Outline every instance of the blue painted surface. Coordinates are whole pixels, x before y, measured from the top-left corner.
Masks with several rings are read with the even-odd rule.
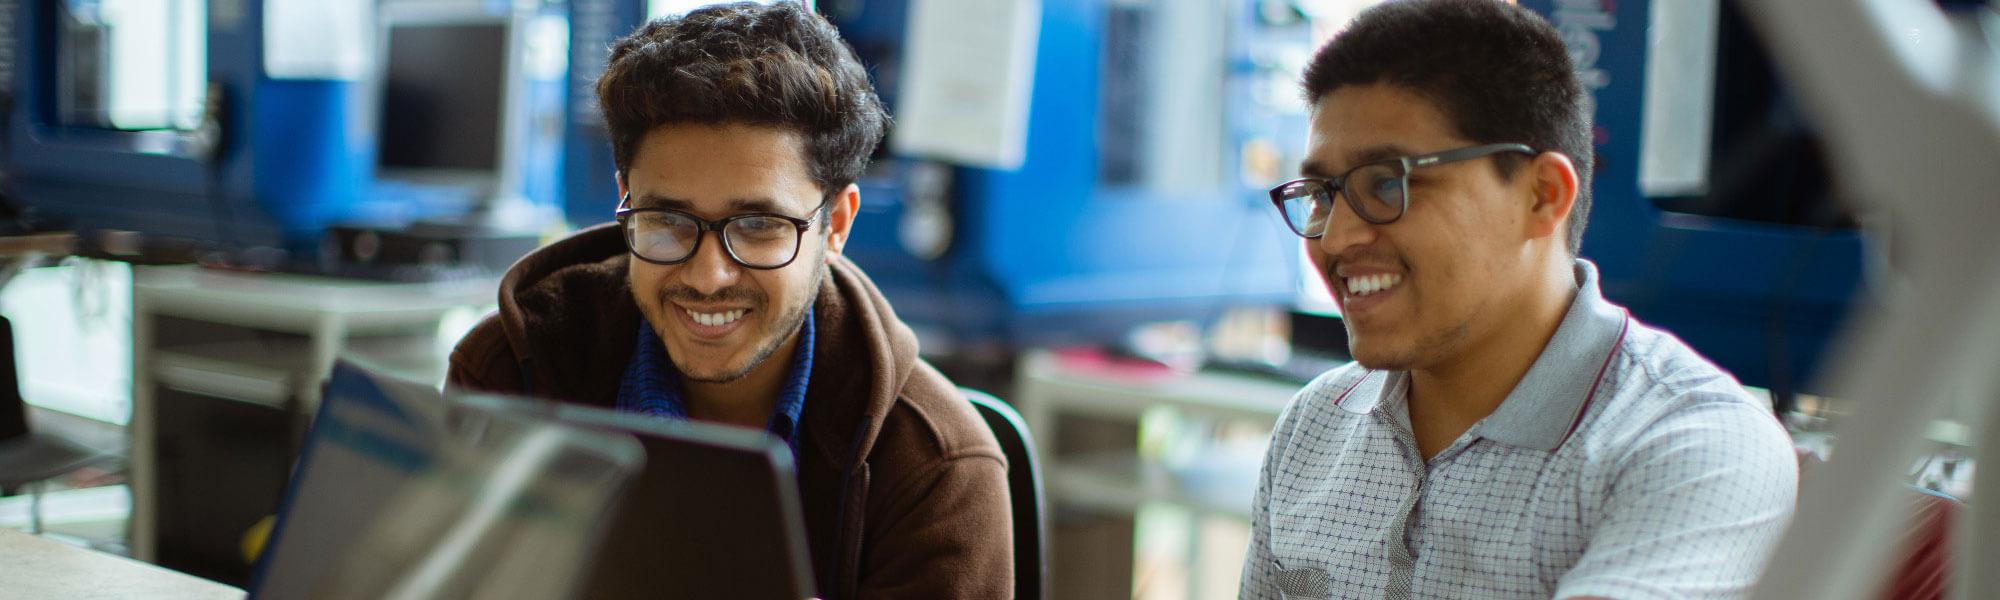
[[[609,138],[596,107],[594,84],[603,72],[611,43],[643,24],[645,5],[639,0],[571,0],[569,8],[570,22],[570,74],[563,88],[563,135],[561,180],[565,218],[572,227],[580,228],[611,220],[619,198],[615,176],[616,167]]]
[[[1117,341],[1133,324],[1157,320],[1215,318],[1225,305],[1288,303],[1291,299],[1294,243],[1259,206],[1261,194],[1230,188],[1169,192],[1105,185],[1099,181],[1099,74],[1107,4],[1100,1],[1043,3],[1024,163],[1016,170],[955,168],[954,247],[944,259],[928,264],[904,253],[895,229],[901,208],[891,204],[874,223],[862,222],[848,251],[864,265],[905,316],[975,342],[1038,343]],[[902,13],[876,7],[901,3],[876,2],[844,29],[857,45],[885,43],[871,35],[902,36]]]
[[[62,125],[56,118],[56,0],[16,2],[21,34],[16,52],[18,104],[10,119],[8,174],[15,179],[20,201],[69,226],[81,228],[119,228],[201,239],[221,238],[214,214],[240,215],[251,222],[235,229],[244,238],[276,238],[250,195],[250,161],[240,139],[232,140],[233,149],[222,156],[219,181],[211,181],[209,169],[195,157],[183,135],[163,132],[124,132]],[[225,82],[230,102],[238,107],[254,103],[262,41],[256,31],[211,28],[207,34],[210,51],[209,79]],[[245,131],[251,118],[239,109],[229,123],[236,132]],[[246,3],[244,22],[261,21],[261,3]]]
[[[360,84],[338,81],[277,81],[259,77],[254,102],[250,103],[249,156],[253,174],[251,193],[288,239],[314,239],[326,226],[357,217],[363,184],[371,179],[376,155],[374,126],[353,121],[361,117],[346,108],[362,104]]]
[[[1606,297],[1629,307],[1638,318],[1671,331],[1749,385],[1811,391],[1811,378],[1845,317],[1858,300],[1862,282],[1863,240],[1857,232],[1806,228],[1663,212],[1640,192],[1638,174],[1642,129],[1649,1],[1641,0],[1526,0],[1522,4],[1549,17],[1563,33],[1580,68],[1601,70],[1603,85],[1595,88],[1599,166],[1593,186],[1594,201],[1582,253],[1600,264]]]
[[[32,0],[16,4],[24,27],[16,55],[22,67],[16,85],[21,102],[10,118],[10,154],[4,167],[15,182],[20,201],[66,226],[79,229],[120,229],[235,245],[280,245],[298,252],[314,252],[326,226],[341,223],[396,224],[465,212],[465,199],[446,198],[417,186],[380,181],[375,177],[377,135],[370,117],[375,100],[362,83],[349,81],[273,79],[263,74],[263,2],[244,2],[235,27],[209,18],[207,79],[222,84],[229,106],[227,145],[213,168],[193,152],[188,135],[176,132],[130,132],[65,125],[55,117],[56,0]],[[560,137],[530,126],[522,193],[538,204],[559,203]],[[551,120],[561,107],[557,81],[530,85],[530,110]]]

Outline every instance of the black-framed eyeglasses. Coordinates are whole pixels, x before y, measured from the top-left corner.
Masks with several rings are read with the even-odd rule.
[[[1404,214],[1408,203],[1408,175],[1414,169],[1470,160],[1496,154],[1510,152],[1534,155],[1535,151],[1528,145],[1511,143],[1472,146],[1425,155],[1399,157],[1360,165],[1333,179],[1303,178],[1280,184],[1269,191],[1270,197],[1289,227],[1297,234],[1306,238],[1317,238],[1323,235],[1333,210],[1333,197],[1336,192],[1344,197],[1355,214],[1369,223],[1383,225],[1396,221]]]
[[[631,208],[629,192],[621,200],[615,216],[623,231],[628,248],[635,257],[650,263],[665,265],[682,264],[693,257],[710,231],[718,232],[725,253],[736,263],[747,268],[765,270],[782,268],[794,261],[802,244],[802,238],[823,213],[830,196],[815,208],[810,219],[801,219],[775,213],[749,213],[732,215],[711,221],[680,210],[664,208]]]

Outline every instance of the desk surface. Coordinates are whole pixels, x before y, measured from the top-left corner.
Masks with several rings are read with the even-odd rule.
[[[400,283],[281,274],[224,272],[191,266],[134,268],[134,307],[143,312],[283,331],[313,332],[315,324],[337,322],[349,333],[366,333],[378,329],[392,330],[417,325],[434,325],[441,314],[458,307],[490,305],[497,302],[498,278],[424,283]]]
[[[401,310],[425,307],[442,308],[471,304],[488,304],[496,301],[499,278],[487,278],[421,283],[404,283],[273,273],[247,273],[216,270],[192,266],[165,266],[134,269],[135,292],[160,299],[223,302],[247,307],[299,311],[352,313]]]
[[[244,597],[244,591],[229,586],[125,558],[72,546],[17,531],[0,529],[0,588],[10,597],[33,598],[131,598],[146,597],[200,599],[239,599]]]
[[[1233,373],[1202,372],[1190,373],[1160,372],[1142,375],[1073,364],[1054,352],[1032,350],[1023,357],[1015,391],[1030,405],[1025,411],[1052,409],[1059,412],[1093,414],[1102,416],[1137,415],[1157,406],[1169,406],[1206,415],[1239,418],[1274,423],[1304,384]]]

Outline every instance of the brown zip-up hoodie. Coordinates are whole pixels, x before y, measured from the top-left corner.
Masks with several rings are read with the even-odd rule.
[[[817,588],[825,598],[1007,598],[1013,596],[1011,517],[1005,460],[994,438],[969,403],[947,379],[918,357],[915,336],[861,271],[843,257],[831,265],[815,304],[816,344],[800,429],[798,477]],[[498,313],[488,316],[459,343],[450,359],[449,384],[460,388],[526,395],[611,408],[634,345],[640,318],[626,279],[628,255],[618,228],[608,224],[583,231],[524,257],[502,278]]]

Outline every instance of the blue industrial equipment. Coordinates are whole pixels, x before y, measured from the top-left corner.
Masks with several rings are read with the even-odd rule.
[[[577,227],[610,221],[618,202],[615,163],[602,115],[598,110],[594,86],[606,68],[610,45],[642,24],[648,9],[645,0],[571,0],[569,4],[569,72],[564,95],[562,184],[564,191],[564,210],[567,221]]]
[[[1606,296],[1629,307],[1639,318],[1669,330],[1748,384],[1769,387],[1783,398],[1810,380],[1863,281],[1864,240],[1856,229],[1825,223],[1795,224],[1679,212],[1689,206],[1825,204],[1825,185],[1784,188],[1732,185],[1734,181],[1780,178],[1779,172],[1733,173],[1743,167],[1727,146],[1742,132],[1771,129],[1769,120],[1732,121],[1730,113],[1766,109],[1740,106],[1766,99],[1781,112],[1787,108],[1780,83],[1766,77],[1760,94],[1745,93],[1746,78],[1719,72],[1716,95],[1716,158],[1708,197],[1696,202],[1670,198],[1649,198],[1640,185],[1649,59],[1648,29],[1655,3],[1638,0],[1525,0],[1521,3],[1548,17],[1563,34],[1594,98],[1598,162],[1593,188],[1594,202],[1582,252],[1600,265]],[[1724,62],[1761,61],[1752,48],[1731,45],[1732,5],[1723,3],[1721,21]],[[1785,160],[1812,163],[1814,157],[1792,154]]]
[[[1118,342],[1135,325],[1156,320],[1213,320],[1230,304],[1289,304],[1293,295],[1298,246],[1262,205],[1263,190],[1292,168],[1304,146],[1305,121],[1290,71],[1267,49],[1282,40],[1303,49],[1311,36],[1303,19],[1277,21],[1241,6],[1225,10],[1210,3],[1127,3],[1102,0],[1042,2],[1024,161],[1016,170],[953,166],[883,151],[861,184],[863,212],[845,252],[869,271],[905,321],[951,345],[1007,348],[1029,343]],[[577,0],[572,3],[574,46],[568,185],[570,219],[577,224],[606,220],[616,200],[608,144],[590,108],[589,84],[600,71],[604,44],[638,25],[639,2]],[[823,1],[818,6],[857,50],[893,114],[909,4],[906,0]],[[1188,90],[1209,98],[1211,120],[1163,124],[1170,115],[1154,110],[1163,97]],[[1210,26],[1212,45],[1184,49],[1168,23]],[[1207,54],[1206,71],[1155,60],[1176,54]],[[1205,21],[1167,13],[1179,10],[1213,10],[1216,18]],[[601,61],[585,70],[586,55]]]
[[[118,3],[107,0],[25,0],[0,4],[18,39],[8,56],[13,101],[1,163],[14,199],[63,226],[79,230],[114,229],[215,244],[224,248],[281,247],[303,257],[315,255],[328,227],[342,224],[395,227],[426,219],[458,218],[525,197],[527,205],[559,206],[560,140],[553,122],[561,104],[563,62],[565,37],[560,9],[506,2],[353,1],[289,4],[289,15],[262,1],[218,3]],[[187,23],[205,25],[191,55],[202,90],[198,118],[130,126],[92,117],[97,93],[113,85],[111,61],[131,54],[108,45],[114,29],[102,14],[112,5],[161,4],[198,7],[191,20],[164,26],[169,44]],[[459,129],[401,135],[411,108],[491,116],[477,136]],[[453,64],[476,89],[404,89],[405,67],[429,62]],[[307,62],[323,62],[342,72],[295,72],[301,46]],[[312,43],[298,44],[299,32],[273,29],[303,21]],[[435,146],[417,142],[442,138],[471,140],[471,145]],[[318,15],[350,17],[330,23],[311,20]],[[436,78],[437,72],[416,72],[416,80]]]
[[[888,161],[890,181],[863,198],[877,210],[864,216],[848,250],[895,301],[899,314],[964,342],[1034,343],[1117,340],[1136,324],[1157,320],[1216,318],[1224,305],[1251,303],[1284,304],[1293,296],[1296,244],[1262,207],[1263,190],[1291,166],[1244,168],[1242,155],[1303,148],[1304,113],[1288,84],[1282,97],[1252,98],[1266,80],[1253,52],[1283,37],[1308,44],[1304,22],[1267,27],[1244,4],[1225,9],[1210,3],[1127,3],[1094,1],[1043,2],[1028,121],[1026,161],[1016,170],[952,167],[947,189],[929,189],[915,176],[935,166],[908,160]],[[881,81],[893,81],[906,19],[901,2],[869,2],[852,11],[830,11]],[[1162,101],[1173,95],[1213,98],[1207,120],[1170,122]],[[941,236],[910,230],[936,226],[948,222],[951,246],[940,253],[910,241]],[[1214,28],[1201,34],[1173,35],[1189,22]],[[1215,11],[1191,19],[1171,11]],[[890,106],[896,106],[895,89],[883,85]],[[1244,170],[1265,173],[1245,180]],[[1279,140],[1297,134],[1296,145]]]

